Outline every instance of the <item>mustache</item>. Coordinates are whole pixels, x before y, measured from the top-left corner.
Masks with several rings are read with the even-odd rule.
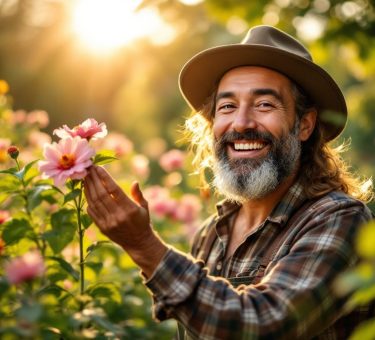
[[[242,134],[236,131],[230,131],[225,133],[216,140],[216,143],[218,143],[221,145],[232,142],[236,140],[262,140],[266,142],[267,143],[271,143],[271,144],[275,142],[275,137],[271,134],[267,132],[263,132],[252,129],[247,129],[249,130],[245,130]]]

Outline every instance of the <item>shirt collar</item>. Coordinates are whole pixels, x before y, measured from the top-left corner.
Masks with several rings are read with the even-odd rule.
[[[280,202],[276,206],[271,213],[267,219],[272,222],[277,223],[282,225],[286,223],[293,213],[295,211],[306,201],[306,196],[303,189],[301,183],[297,180],[289,189]],[[216,205],[216,207],[219,219],[221,219],[226,216],[227,216],[240,209],[241,205],[235,202],[227,200],[223,200]]]

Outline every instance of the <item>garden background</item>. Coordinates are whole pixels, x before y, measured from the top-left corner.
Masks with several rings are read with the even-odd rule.
[[[43,142],[50,143],[53,131],[65,124],[73,128],[90,117],[106,124],[109,134],[101,141],[92,141],[96,150],[111,150],[118,159],[106,166],[127,191],[133,179],[140,181],[149,198],[156,227],[163,237],[180,249],[187,251],[190,237],[199,224],[214,208],[215,199],[210,192],[198,188],[198,176],[192,174],[191,158],[181,140],[181,129],[190,111],[179,93],[177,82],[179,70],[192,55],[208,47],[240,41],[249,27],[259,24],[274,25],[298,37],[311,50],[314,60],[336,78],[347,99],[349,118],[346,130],[333,144],[350,141],[350,148],[344,155],[356,171],[367,177],[375,176],[375,163],[375,8],[372,0],[264,0],[260,1],[236,0],[69,0],[0,0],[0,170],[14,169],[13,173],[0,174],[1,271],[0,290],[0,337],[5,339],[30,338],[111,338],[168,339],[174,331],[174,321],[158,324],[151,320],[150,298],[133,263],[121,250],[107,242],[87,220],[83,222],[86,275],[84,295],[79,292],[80,280],[76,212],[74,204],[79,198],[77,187],[65,188],[61,194],[50,182],[39,179],[34,160],[41,159]],[[13,259],[38,246],[38,239],[42,244],[45,271],[42,277],[22,285],[12,286],[5,277],[4,266]],[[373,225],[357,248],[367,264],[348,280],[347,286],[365,289],[359,300],[365,301],[374,298],[374,247],[365,243],[375,234]],[[19,148],[19,169],[6,152],[11,143]],[[111,161],[111,154],[103,152],[101,162]],[[53,233],[69,235],[61,241]]]

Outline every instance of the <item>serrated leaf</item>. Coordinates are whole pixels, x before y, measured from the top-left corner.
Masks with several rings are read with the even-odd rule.
[[[74,189],[64,196],[64,200],[63,204],[65,205],[68,202],[74,200],[81,194],[81,190],[79,189]]]
[[[80,276],[79,272],[74,269],[71,264],[68,263],[68,262],[61,258],[53,256],[52,256],[47,257],[47,258],[57,262],[61,267],[64,270],[68,273],[77,281],[78,281]]]
[[[2,237],[6,244],[10,245],[11,244],[17,243],[22,239],[31,235],[28,235],[32,232],[32,228],[28,220],[24,219],[12,219],[4,224],[4,229],[2,235]]]
[[[51,215],[51,230],[47,231],[43,234],[43,237],[48,243],[55,254],[61,252],[74,238],[75,232],[77,228],[76,215],[74,210],[62,209],[55,213]]]
[[[118,159],[115,152],[111,150],[104,150],[97,153],[94,158],[93,163],[97,165],[102,165],[107,164],[113,161]]]

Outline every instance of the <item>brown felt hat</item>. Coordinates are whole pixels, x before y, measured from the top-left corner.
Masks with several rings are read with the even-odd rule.
[[[194,110],[199,111],[212,93],[222,76],[231,69],[242,66],[257,66],[269,68],[283,74],[302,87],[311,98],[317,107],[324,134],[324,138],[327,142],[338,136],[344,128],[347,118],[347,109],[344,97],[339,87],[330,75],[323,69],[313,62],[311,55],[305,47],[291,36],[273,27],[263,25],[252,28],[241,43],[219,46],[202,51],[189,60],[182,68],[179,78],[180,89],[185,99]]]

